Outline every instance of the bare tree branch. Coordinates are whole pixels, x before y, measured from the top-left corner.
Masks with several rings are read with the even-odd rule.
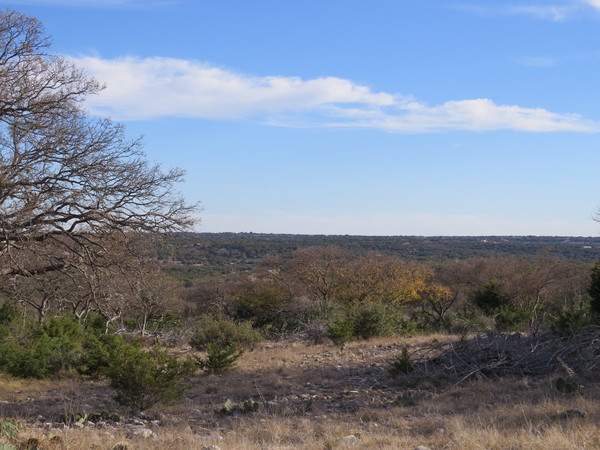
[[[145,159],[140,140],[127,139],[122,125],[89,115],[83,105],[85,98],[98,92],[103,87],[64,58],[46,53],[50,42],[38,20],[11,10],[2,10],[0,14],[0,276],[17,277],[39,277],[46,272],[61,271],[73,276],[70,271],[77,267],[80,274],[85,273],[82,267],[106,262],[104,239],[117,233],[162,233],[189,229],[194,223],[193,213],[199,205],[188,205],[174,187],[181,181],[184,173],[179,168],[165,171]],[[44,293],[46,300],[55,294]]]

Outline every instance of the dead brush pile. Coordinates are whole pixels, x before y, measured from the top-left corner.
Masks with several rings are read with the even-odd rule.
[[[600,326],[590,326],[580,330],[568,338],[560,337],[548,332],[537,335],[525,335],[521,333],[508,333],[490,332],[480,333],[468,338],[453,342],[443,342],[430,344],[420,348],[411,355],[415,375],[424,377],[449,376],[457,380],[457,384],[473,377],[485,379],[493,379],[509,376],[543,377],[558,372],[569,377],[579,377],[597,382],[600,372]]]

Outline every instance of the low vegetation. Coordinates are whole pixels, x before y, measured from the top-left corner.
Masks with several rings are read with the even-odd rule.
[[[406,261],[396,257],[356,253],[336,247],[310,247],[297,251],[291,259],[268,258],[251,273],[206,278],[193,286],[177,286],[162,314],[147,322],[143,334],[140,327],[141,315],[126,315],[109,322],[99,309],[80,317],[57,309],[40,322],[34,310],[8,297],[0,308],[0,358],[6,386],[13,385],[3,407],[6,429],[0,443],[17,447],[34,438],[43,449],[59,442],[64,448],[79,448],[84,439],[101,448],[160,448],[166,445],[187,448],[210,445],[228,448],[416,448],[419,444],[432,448],[595,448],[600,442],[597,422],[600,386],[596,368],[600,363],[600,318],[595,309],[599,291],[598,265],[561,260],[545,255],[528,258],[491,258],[427,264]],[[34,398],[30,405],[22,402],[23,397]]]
[[[560,369],[542,376],[493,376],[492,382],[477,374],[463,380],[453,375],[429,376],[423,372],[420,357],[437,345],[463,345],[459,336],[433,335],[408,338],[376,338],[349,342],[342,354],[329,343],[321,345],[287,342],[263,342],[239,358],[235,369],[217,376],[196,374],[189,379],[190,386],[183,399],[169,406],[156,406],[141,414],[134,414],[113,400],[109,384],[80,378],[55,380],[50,386],[44,380],[23,382],[8,377],[2,381],[12,383],[12,390],[3,393],[3,412],[15,421],[7,424],[10,432],[0,442],[15,445],[34,438],[47,445],[50,439],[60,439],[64,448],[111,448],[119,444],[128,449],[166,447],[191,450],[214,444],[223,449],[302,448],[308,449],[345,448],[346,443],[354,442],[354,448],[413,449],[422,444],[430,448],[467,449],[491,448],[564,449],[597,448],[600,440],[597,418],[600,413],[600,391],[596,380],[578,378],[576,390],[562,389],[560,380],[570,381],[569,375]],[[66,411],[73,414],[74,423],[81,419],[81,425],[64,426],[55,418]],[[403,369],[393,373],[388,370],[395,361],[409,361],[398,365]],[[139,428],[149,428],[153,434],[148,437],[133,432]],[[104,418],[92,424],[87,418],[104,413]],[[116,422],[109,415],[118,416]]]

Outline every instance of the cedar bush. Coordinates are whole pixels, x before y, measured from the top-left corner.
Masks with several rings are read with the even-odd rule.
[[[206,351],[209,345],[215,345],[224,349],[226,348],[233,347],[238,351],[252,350],[256,344],[263,340],[263,336],[261,332],[253,328],[251,321],[236,322],[232,319],[222,315],[213,317],[209,316],[203,316],[199,321],[193,334],[190,339],[189,343],[195,350],[202,351]]]
[[[389,364],[388,371],[391,375],[395,377],[401,375],[405,375],[410,373],[414,371],[414,367],[412,363],[408,349],[404,347],[401,354],[393,360]]]
[[[517,305],[503,305],[494,318],[496,329],[500,331],[517,331],[527,326],[532,317],[532,312]]]
[[[590,318],[588,317],[589,309],[585,307],[584,308],[580,308],[570,307],[572,308],[560,309],[550,316],[549,323],[549,327],[553,332],[562,337],[569,337],[575,334],[579,330],[584,327],[590,325]]]
[[[166,349],[156,345],[147,351],[137,344],[122,344],[112,348],[110,355],[110,363],[104,372],[110,381],[110,386],[115,389],[117,394],[115,398],[118,403],[140,411],[145,410],[157,404],[169,404],[181,398],[189,386],[183,379],[192,375],[196,369],[195,365],[190,359],[184,360],[168,353]]]
[[[196,358],[196,361],[201,370],[207,373],[219,374],[227,370],[232,369],[236,361],[243,353],[243,351],[238,351],[234,345],[224,346],[218,343],[209,343],[206,347],[206,358]]]
[[[594,318],[596,323],[600,324],[600,262],[597,262],[592,269],[591,273],[591,277],[590,284],[587,291],[590,297],[590,310]]]
[[[358,338],[368,339],[373,337],[386,336],[395,334],[404,335],[414,334],[415,330],[415,324],[410,325],[405,319],[404,314],[401,309],[397,306],[381,302],[373,302],[359,305],[358,305],[352,313],[354,324],[354,336]]]
[[[46,378],[56,376],[64,372],[76,369],[82,359],[85,333],[81,324],[72,315],[64,315],[49,318],[43,325],[26,320],[23,325],[17,325],[15,320],[0,325],[0,366],[4,372],[16,377],[29,378]]]
[[[500,308],[508,304],[509,300],[503,293],[501,283],[496,280],[491,280],[484,285],[484,286],[473,293],[470,300],[475,305],[486,315],[491,316],[498,312]]]
[[[97,377],[102,375],[106,372],[110,365],[112,360],[112,354],[120,349],[125,348],[126,344],[125,340],[120,336],[112,334],[99,334],[88,332],[83,343],[83,354],[77,370],[80,374],[93,377]]]
[[[328,336],[335,345],[339,347],[342,352],[346,343],[353,339],[354,335],[355,325],[356,323],[354,317],[349,316],[347,317],[339,317],[328,324]]]

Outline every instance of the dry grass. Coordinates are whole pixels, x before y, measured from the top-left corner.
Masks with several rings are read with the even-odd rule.
[[[49,416],[53,410],[113,410],[128,415],[110,399],[111,392],[104,384],[72,380],[26,383],[5,378],[0,379],[1,412],[4,417],[17,417],[32,424],[20,436],[21,441],[33,436],[42,439],[42,448],[81,449],[109,449],[117,443],[127,443],[129,449],[196,449],[214,443],[222,449],[324,449],[344,448],[343,438],[352,434],[358,438],[351,448],[366,449],[413,449],[419,445],[439,449],[600,449],[600,384],[587,382],[579,392],[569,395],[558,392],[554,387],[555,374],[534,378],[504,378],[491,381],[475,379],[456,385],[456,380],[444,376],[432,378],[409,376],[393,379],[387,372],[389,361],[399,355],[405,345],[413,351],[432,342],[448,340],[446,336],[428,336],[405,340],[381,339],[351,343],[342,354],[333,346],[306,346],[302,344],[267,343],[240,358],[237,369],[221,376],[198,376],[193,381],[194,387],[180,404],[150,412],[161,416],[161,424],[150,438],[131,436],[125,426],[101,430],[72,428],[47,430],[33,423],[39,414]],[[259,412],[226,416],[215,413],[229,397],[236,405],[250,399],[260,404]],[[585,417],[566,414],[575,407],[587,413]],[[61,438],[50,443],[49,435],[56,435]]]

